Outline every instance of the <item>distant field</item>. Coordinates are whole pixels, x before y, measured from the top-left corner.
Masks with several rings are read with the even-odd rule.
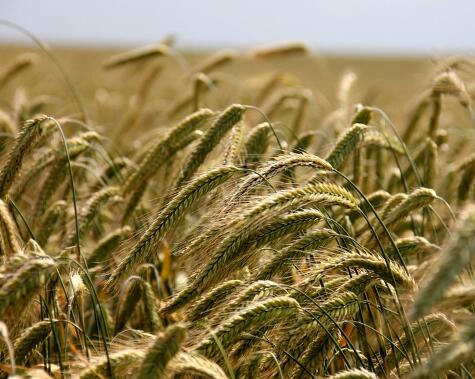
[[[321,92],[330,102],[334,101],[339,82],[344,74],[352,70],[357,76],[357,91],[355,95],[361,98],[365,96],[370,97],[376,104],[390,106],[394,98],[410,100],[413,95],[423,89],[430,80],[431,71],[436,65],[436,59],[426,58],[350,57],[338,56],[317,56],[308,57],[295,57],[274,62],[253,62],[243,59],[238,60],[225,67],[224,71],[245,80],[262,79],[278,71],[286,71],[295,76],[295,80],[303,86]],[[132,91],[138,86],[140,70],[129,69],[131,76],[124,81],[121,73],[107,73],[101,67],[103,61],[119,50],[95,50],[63,48],[58,47],[53,49],[86,102],[100,86],[116,91]],[[41,59],[37,68],[25,73],[24,80],[31,83],[28,90],[34,95],[51,92],[68,94],[53,64],[40,53]],[[157,88],[160,83],[164,87],[157,90],[157,96],[166,98],[177,94],[173,92],[178,90],[176,81],[170,86],[166,77],[173,77],[180,71],[175,67],[167,67],[161,78],[157,82]],[[0,46],[0,58],[2,62],[6,61],[17,53],[36,50],[15,46]],[[204,57],[206,53],[185,53],[186,60],[192,65]],[[14,85],[2,91],[7,93],[14,90]],[[239,101],[237,95],[228,101]]]

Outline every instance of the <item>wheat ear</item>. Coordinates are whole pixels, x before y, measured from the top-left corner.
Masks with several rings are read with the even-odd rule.
[[[254,304],[238,313],[232,316],[221,324],[215,329],[203,340],[195,347],[197,351],[208,357],[216,357],[219,353],[219,349],[216,340],[221,344],[223,348],[227,348],[243,332],[250,327],[254,328],[281,320],[282,319],[294,315],[300,308],[298,303],[294,299],[283,296],[270,299]]]
[[[228,379],[228,376],[224,372],[219,365],[199,354],[191,352],[190,353],[180,352],[168,363],[167,370],[177,376],[187,375],[210,378],[211,379]]]
[[[83,370],[79,375],[79,379],[101,379],[110,376],[109,368],[109,364],[114,375],[126,372],[131,372],[131,370],[138,370],[144,357],[144,352],[141,350],[133,348],[135,349],[128,349],[115,353],[109,354],[109,357],[103,357],[90,364],[88,368]]]
[[[215,121],[205,133],[199,141],[194,150],[191,152],[183,166],[175,187],[179,188],[194,175],[196,171],[204,161],[206,157],[220,141],[226,133],[228,131],[241,120],[245,110],[245,106],[238,104],[233,104],[222,112]]]
[[[163,378],[166,372],[167,365],[173,357],[177,354],[186,338],[186,330],[184,326],[175,324],[170,326],[162,333],[158,335],[154,343],[148,350],[143,361],[138,375],[138,379],[154,379]]]
[[[235,173],[240,170],[232,166],[225,166],[205,173],[193,180],[180,191],[157,217],[130,252],[113,272],[109,282],[114,285],[134,268],[145,260],[151,248],[157,244],[169,228],[175,224],[189,207],[204,195],[226,181]]]
[[[240,280],[229,280],[214,288],[208,293],[206,293],[199,299],[198,299],[192,307],[188,314],[187,319],[188,321],[195,322],[209,315],[212,311],[213,307],[217,304],[221,302],[228,297],[230,293],[231,293],[239,287],[245,283]]]
[[[153,44],[121,53],[113,56],[108,59],[103,63],[103,68],[110,69],[122,66],[127,64],[136,62],[141,61],[155,57],[165,56],[170,54],[170,50],[169,46],[162,44]]]
[[[18,135],[15,139],[14,145],[8,156],[7,161],[0,172],[0,198],[3,198],[10,188],[14,180],[21,168],[25,157],[33,148],[37,139],[41,133],[41,124],[47,117],[42,116],[25,122],[22,127]]]
[[[38,346],[47,338],[51,331],[52,324],[52,320],[43,320],[36,323],[30,327],[24,330],[22,333],[14,342],[15,360],[16,358],[17,363],[22,364],[24,363],[29,353],[35,349]]]

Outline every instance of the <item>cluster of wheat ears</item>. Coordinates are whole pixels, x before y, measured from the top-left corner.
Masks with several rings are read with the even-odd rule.
[[[111,110],[123,115],[120,125],[100,131],[76,96],[80,117],[55,117],[44,114],[45,99],[19,96],[3,101],[0,116],[0,377],[176,378],[378,378],[471,378],[475,373],[475,288],[471,264],[475,251],[475,164],[472,102],[474,65],[467,59],[444,60],[435,70],[423,93],[413,100],[413,110],[397,126],[381,108],[350,101],[355,75],[344,75],[334,107],[325,109],[321,95],[286,81],[281,72],[248,88],[241,82],[243,103],[216,110],[207,108],[207,93],[219,90],[219,81],[232,80],[221,72],[237,55],[224,50],[190,68],[168,41],[110,57],[103,68],[121,72],[140,67],[145,76],[126,108]],[[162,66],[177,64],[187,69],[175,82],[185,83],[191,91],[167,104],[159,130],[142,131],[137,123],[147,109],[145,100]],[[30,55],[20,55],[1,67],[0,86],[20,82],[23,71],[34,65]],[[245,59],[270,60],[307,53],[304,45],[292,44],[252,51]],[[319,122],[307,117],[318,107]]]

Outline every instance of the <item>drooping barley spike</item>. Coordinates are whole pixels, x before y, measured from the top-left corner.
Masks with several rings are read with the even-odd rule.
[[[0,110],[0,130],[2,133],[0,136],[0,151],[3,152],[4,150],[17,133],[17,129],[16,124],[12,117],[6,112]]]
[[[416,189],[401,201],[400,203],[384,215],[383,221],[386,227],[390,227],[395,228],[402,223],[402,221],[414,211],[421,209],[431,204],[438,197],[434,190],[421,187]],[[367,244],[366,247],[371,247],[375,246],[376,242],[372,233],[368,230],[367,235],[365,240]],[[377,234],[380,235],[383,229],[379,223],[375,229]],[[388,235],[381,235],[380,238],[386,238]]]
[[[437,262],[434,266],[433,273],[430,278],[418,293],[412,308],[411,319],[415,320],[427,313],[430,309],[442,296],[458,275],[470,261],[475,252],[475,207],[470,206],[464,212],[457,223],[451,242],[446,246]]]
[[[126,204],[122,217],[122,225],[126,224],[134,215],[141,202],[144,197],[147,190],[147,181],[141,184],[143,185],[138,186],[132,191],[130,196]]]
[[[454,96],[458,99],[462,106],[467,107],[470,103],[470,95],[467,90],[463,82],[456,72],[452,70],[447,70],[442,72],[436,77],[434,79],[432,87],[432,95],[450,95]]]
[[[64,218],[66,214],[67,204],[64,200],[59,200],[54,203],[46,210],[45,214],[39,224],[39,227],[36,233],[37,242],[38,242],[40,246],[45,246],[54,229]]]
[[[356,104],[355,108],[355,112],[352,119],[351,124],[361,124],[368,125],[371,120],[372,112],[369,108],[361,104]]]
[[[472,184],[475,178],[475,155],[465,160],[460,166],[459,171],[461,171],[461,175],[457,189],[457,199],[458,203],[462,205],[462,204],[466,202],[470,195],[470,191],[472,186]]]
[[[354,212],[350,213],[351,219],[355,219],[359,215],[359,211],[361,211],[366,214],[371,210],[370,206],[368,202],[372,205],[374,209],[378,209],[386,203],[391,196],[387,191],[383,190],[378,190],[366,196],[367,200],[365,199],[360,201],[358,205],[359,210]]]
[[[407,376],[410,379],[431,379],[437,374],[440,378],[440,374],[447,373],[453,373],[460,365],[470,362],[473,356],[473,351],[475,347],[473,341],[467,343],[463,341],[455,341],[440,349],[427,359],[428,360],[418,367]]]
[[[66,177],[67,163],[65,160],[61,160],[53,165],[47,174],[46,178],[42,184],[37,197],[35,209],[33,215],[33,224],[39,221],[44,216],[49,203],[51,199],[55,193],[64,181]]]
[[[349,267],[359,267],[376,274],[384,281],[392,285],[397,285],[398,287],[412,289],[415,287],[414,279],[405,272],[404,269],[394,262],[389,262],[389,266],[383,258],[365,253],[347,253],[335,259],[329,259],[323,264],[318,265],[315,267],[311,277],[315,280],[315,278],[320,278],[331,270],[342,269],[346,269]]]
[[[308,296],[311,299],[315,299],[319,301],[325,301],[336,291],[342,287],[342,285],[348,281],[348,278],[340,276],[330,280],[326,282],[324,287],[321,286],[317,287],[314,286],[314,278],[310,276],[305,277],[307,278],[301,280],[297,283],[297,287],[300,291],[292,290],[290,294],[294,298],[301,304],[304,304],[309,301]]]
[[[128,177],[123,190],[124,194],[127,194],[137,186],[142,184],[142,182],[147,181],[155,174],[160,166],[168,159],[170,155],[175,153],[177,145],[183,139],[193,132],[213,116],[214,112],[208,109],[202,109],[188,116],[170,130],[167,135],[149,148],[141,160],[137,169],[134,173]]]
[[[35,209],[33,216],[33,224],[40,220],[44,214],[49,202],[58,188],[59,188],[66,178],[68,163],[68,159],[76,159],[79,155],[83,154],[93,147],[92,143],[98,140],[100,136],[94,132],[87,132],[89,133],[84,133],[82,137],[76,138],[70,143],[69,153],[69,157],[65,154],[64,150],[60,151],[56,157],[51,161],[52,165],[46,178],[44,181],[37,197]]]
[[[314,318],[304,316],[304,322],[307,321],[302,329],[310,330],[314,328],[319,331],[321,337],[313,339],[308,345],[301,358],[302,363],[307,367],[324,361],[325,357],[322,353],[335,348],[335,342],[331,339],[326,330],[333,334],[335,332],[334,327],[334,323],[345,319],[350,319],[358,312],[359,306],[358,297],[352,292],[345,292],[335,295],[335,298],[329,300],[322,304],[320,308],[315,309],[312,313]],[[293,379],[299,377],[302,373],[299,366],[292,374]],[[325,342],[329,340],[327,345]],[[314,317],[318,319],[317,322]]]
[[[388,215],[393,210],[404,201],[408,199],[408,195],[404,193],[398,193],[393,195],[385,202],[384,206],[381,211],[381,218],[384,220]]]
[[[34,64],[36,60],[36,54],[29,53],[25,53],[17,56],[8,64],[0,70],[0,89],[4,86],[17,75],[26,69]]]
[[[228,377],[224,372],[219,365],[199,354],[191,352],[190,353],[180,352],[168,363],[167,370],[176,376],[185,375],[185,376],[189,375],[193,376],[206,377],[212,379],[227,379]]]
[[[14,341],[14,346],[15,356],[16,362],[20,364],[24,364],[29,353],[35,349],[47,338],[51,331],[52,321],[50,320],[43,320],[34,324],[30,327],[24,330],[20,336]]]
[[[279,173],[288,169],[296,167],[310,167],[322,170],[331,170],[332,167],[324,160],[316,156],[309,154],[300,154],[291,153],[278,157],[262,167],[257,173],[249,175],[249,177],[242,183],[234,196],[237,200],[243,196],[253,188],[265,181],[270,179]]]
[[[362,124],[353,124],[338,140],[335,146],[332,150],[327,156],[326,161],[330,163],[334,168],[339,169],[343,166],[342,165],[351,152],[355,150],[358,146],[361,141],[363,141],[365,132],[370,128],[366,125]]]
[[[255,234],[251,236],[250,241],[255,249],[270,243],[276,243],[281,238],[287,235],[301,232],[309,228],[324,219],[324,215],[318,210],[308,209],[289,213],[279,217],[264,227],[258,230]]]
[[[370,127],[365,133],[363,137],[363,143],[361,144],[365,147],[377,147],[387,149],[399,154],[403,154],[404,150],[402,146],[399,141],[395,138],[387,135],[375,128]]]
[[[372,272],[367,272],[352,277],[351,279],[346,279],[348,280],[335,290],[338,292],[345,292],[350,291],[359,296],[363,294],[370,286],[381,281],[380,276]]]
[[[221,241],[210,259],[198,273],[194,281],[179,293],[165,306],[160,311],[164,313],[170,313],[192,300],[212,284],[217,282],[229,273],[231,269],[236,270],[243,261],[237,258],[246,245],[259,228],[254,221],[257,216],[262,217],[266,215],[270,216],[305,205],[338,205],[342,207],[353,209],[356,205],[356,199],[347,191],[341,187],[333,184],[320,183],[316,185],[309,185],[305,187],[284,191],[269,196],[248,210],[237,220],[232,232],[228,233]]]
[[[240,360],[237,366],[235,373],[236,377],[243,378],[247,378],[247,379],[260,377],[265,373],[271,372],[270,370],[272,363],[275,367],[276,363],[275,356],[272,352],[260,352],[246,355],[242,354],[236,354],[237,357],[245,357]],[[280,361],[279,364],[280,367]]]
[[[314,327],[321,328],[321,323],[328,326],[333,325],[334,321],[339,321],[352,316],[357,312],[359,305],[358,297],[352,290],[347,292],[339,292],[326,301],[321,304],[320,307],[314,307],[311,312],[312,316],[306,314],[303,318],[307,328]],[[319,322],[315,321],[316,317]]]
[[[404,258],[424,254],[428,254],[439,251],[440,247],[436,245],[431,243],[423,237],[419,236],[413,236],[397,239],[395,242],[400,255]],[[397,252],[392,247],[387,250],[388,257],[395,260],[398,256]]]
[[[85,235],[88,230],[91,223],[97,214],[100,208],[110,200],[121,193],[118,187],[109,186],[104,188],[93,195],[84,205],[81,209],[78,216],[78,221],[80,238]],[[71,246],[75,243],[76,231],[73,231],[67,236],[66,241],[66,246]]]
[[[138,375],[138,379],[156,379],[163,378],[166,372],[167,365],[173,357],[177,354],[186,338],[186,329],[184,326],[175,324],[176,325],[171,325],[162,333],[158,335],[154,343],[148,350],[143,361]]]
[[[14,302],[19,309],[24,309],[25,303],[31,300],[40,290],[55,266],[55,262],[50,258],[46,256],[27,260],[20,268],[17,268],[15,272],[4,280],[0,287],[0,318],[8,311],[11,310],[11,306]]]
[[[79,375],[79,379],[101,379],[110,376],[109,369],[109,363],[113,373],[116,377],[117,376],[126,372],[130,372],[130,370],[137,370],[139,369],[145,354],[144,351],[135,348],[133,349],[128,349],[113,353],[106,357],[102,356],[97,360],[90,363],[88,368],[82,371]]]
[[[262,156],[266,151],[269,145],[269,136],[271,132],[270,124],[266,123],[262,123],[254,127],[249,133],[245,141],[243,151],[243,162],[252,165],[258,163],[262,158]]]
[[[121,53],[116,55],[112,56],[103,63],[103,68],[110,69],[122,66],[127,64],[141,61],[156,57],[165,56],[170,55],[170,50],[169,46],[162,44],[153,44]]]
[[[119,302],[117,308],[114,330],[114,334],[116,334],[122,330],[123,330],[127,322],[130,318],[136,307],[142,297],[142,281],[144,280],[137,276],[131,276],[124,284],[123,290],[119,298]]]
[[[18,232],[14,221],[10,212],[9,208],[5,202],[0,199],[0,229],[6,250],[1,252],[0,251],[0,255],[13,255],[20,252],[20,246],[18,238]]]
[[[233,313],[240,308],[245,308],[247,303],[253,301],[257,297],[270,294],[275,292],[279,292],[279,289],[282,290],[282,286],[279,284],[269,280],[259,280],[254,282],[246,287],[241,291],[232,299],[229,302],[226,306],[226,312]]]
[[[288,43],[283,43],[272,46],[263,47],[255,49],[249,52],[248,56],[253,59],[273,59],[291,56],[296,55],[304,55],[308,53],[308,47],[304,44],[297,42],[286,42]]]
[[[24,159],[35,145],[36,142],[41,133],[41,123],[47,118],[44,116],[39,117],[25,122],[16,138],[12,149],[9,154],[6,162],[0,172],[0,198],[4,198],[11,186],[22,166]]]
[[[244,106],[239,104],[235,104],[230,106],[221,113],[202,137],[199,141],[196,147],[192,150],[183,166],[175,187],[179,188],[192,177],[204,161],[207,156],[221,140],[228,131],[241,120],[245,110]]]
[[[132,229],[128,226],[124,226],[111,232],[111,233],[102,238],[97,244],[95,248],[87,258],[87,265],[89,269],[93,268],[97,265],[103,265],[105,260],[109,258],[109,254],[114,251],[115,248],[119,246],[122,241],[130,237],[132,233]]]
[[[110,283],[115,284],[132,270],[146,259],[151,249],[158,244],[169,228],[173,226],[181,217],[188,208],[204,195],[223,183],[240,170],[232,166],[226,166],[212,170],[199,176],[184,187],[169,203],[165,208],[157,217],[130,252],[118,266],[110,278]]]
[[[47,150],[38,157],[33,165],[26,170],[26,172],[21,171],[21,181],[12,189],[8,193],[13,199],[19,199],[26,190],[31,187],[36,178],[42,174],[48,168],[60,162],[67,163],[67,157],[63,146],[60,148],[52,148]],[[94,142],[99,141],[101,137],[95,132],[86,132],[68,140],[67,142],[70,158],[74,158],[81,154]],[[45,136],[46,132],[42,134]]]
[[[247,308],[235,314],[215,328],[211,333],[196,346],[196,351],[208,357],[216,357],[219,353],[219,349],[216,343],[216,339],[221,342],[222,347],[226,349],[238,338],[240,334],[251,328],[257,328],[261,326],[268,325],[280,321],[297,313],[300,308],[298,303],[293,299],[285,296],[273,298],[253,304]]]
[[[244,282],[240,280],[229,280],[214,288],[210,292],[206,293],[199,299],[195,303],[192,308],[188,313],[187,320],[191,322],[195,322],[206,317],[211,313],[214,306],[220,303],[227,298],[229,294],[242,285]]]
[[[254,277],[252,281],[261,280],[268,280],[281,273],[285,272],[287,266],[292,262],[306,255],[309,250],[313,250],[319,247],[323,247],[333,239],[336,235],[336,233],[330,229],[319,229],[304,236],[283,250],[269,261]]]
[[[442,339],[443,336],[449,337],[455,331],[455,326],[443,313],[435,313],[425,317],[423,321],[414,323],[411,326],[411,338],[415,340],[418,344],[424,342],[427,333],[429,332],[432,338]],[[400,362],[402,358],[402,351],[408,351],[411,342],[407,335],[404,335],[397,343],[397,349],[388,349],[388,352],[384,359],[383,363],[376,369],[376,373],[380,376],[391,372]]]
[[[309,148],[315,134],[313,131],[312,131],[301,134],[298,139],[296,143],[291,150],[292,153],[297,154],[306,154],[306,150]],[[284,184],[289,183],[295,180],[295,168],[290,168],[282,173],[280,181]]]
[[[149,321],[151,331],[156,332],[162,328],[162,324],[158,315],[158,310],[157,308],[155,295],[149,282],[144,281],[141,282],[142,286],[142,295],[145,311],[145,319]]]

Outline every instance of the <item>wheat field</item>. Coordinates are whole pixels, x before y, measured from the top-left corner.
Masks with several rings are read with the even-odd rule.
[[[181,52],[170,38],[159,43],[125,51],[55,51],[40,43],[37,48],[3,47],[0,57],[0,378],[25,378],[405,378],[472,378],[475,374],[475,285],[472,266],[475,256],[475,136],[475,61],[462,57],[421,60],[346,60],[312,55],[304,44],[294,43],[242,51],[222,50],[204,54]]]

